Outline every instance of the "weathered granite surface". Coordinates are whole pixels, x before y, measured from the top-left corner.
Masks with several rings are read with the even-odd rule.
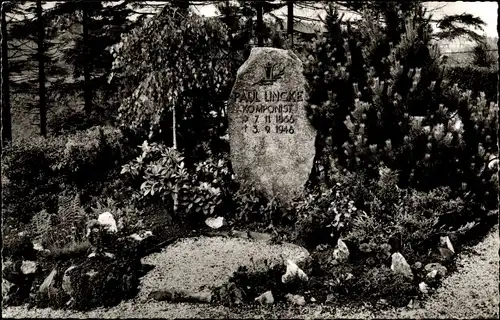
[[[308,95],[306,82],[301,61],[293,52],[280,49],[259,47],[253,48],[247,61],[239,68],[236,81],[233,88],[228,109],[229,133],[232,166],[238,179],[247,181],[270,197],[275,197],[284,203],[288,202],[302,190],[309,177],[313,165],[316,131],[311,125],[306,113],[306,106]]]

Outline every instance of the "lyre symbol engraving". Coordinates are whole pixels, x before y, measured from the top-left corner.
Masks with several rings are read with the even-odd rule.
[[[268,63],[264,65],[264,78],[254,84],[263,85],[270,85],[274,83],[277,80],[281,79],[284,74],[284,66],[276,64],[277,63],[266,62]]]
[[[265,65],[265,81],[269,81],[271,82],[273,81],[273,77],[274,65],[269,62]]]

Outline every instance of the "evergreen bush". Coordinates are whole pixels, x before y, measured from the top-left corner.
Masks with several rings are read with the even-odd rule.
[[[481,67],[470,65],[463,66],[459,65],[444,68],[445,78],[452,83],[457,83],[460,88],[468,88],[474,93],[484,92],[486,96],[487,101],[497,101],[498,70],[493,68],[485,67]]]
[[[491,166],[498,152],[495,132],[498,122],[498,104],[487,101],[484,94],[473,96],[472,91],[449,82],[444,77],[437,45],[432,42],[429,23],[421,7],[407,11],[388,10],[404,23],[399,35],[395,35],[385,26],[378,24],[375,16],[366,10],[364,18],[356,24],[343,25],[333,9],[327,17],[327,33],[311,44],[306,69],[314,89],[311,95],[311,121],[320,133],[318,155],[328,169],[335,158],[338,164],[354,172],[366,171],[370,178],[377,179],[380,168],[385,166],[399,173],[399,187],[409,187],[424,191],[446,186],[451,188],[453,194],[491,208],[497,206],[495,194],[497,177]]]

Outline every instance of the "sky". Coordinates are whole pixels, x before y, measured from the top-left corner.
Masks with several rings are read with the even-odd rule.
[[[486,25],[483,32],[490,37],[498,37],[497,28],[497,15],[498,3],[493,1],[477,2],[466,2],[462,1],[446,2],[432,1],[434,2],[425,2],[425,5],[431,10],[433,10],[433,17],[438,19],[447,14],[449,15],[453,14],[468,13],[480,17],[485,21]],[[202,15],[211,16],[217,14],[215,7],[211,5],[197,8]],[[318,13],[301,11],[301,13],[307,16],[317,15]],[[286,8],[281,10],[283,14],[286,14]]]
[[[469,13],[482,19],[487,23],[484,29],[485,34],[490,37],[498,37],[497,28],[497,18],[498,2],[472,2],[456,1],[454,2],[427,2],[426,4],[429,9],[437,9],[433,14],[434,18],[439,18],[446,14],[450,15],[452,14]]]
[[[486,25],[484,29],[484,34],[489,37],[498,37],[497,28],[497,15],[498,3],[494,1],[474,2],[455,1],[451,2],[447,2],[431,1],[423,4],[433,11],[433,16],[438,19],[447,14],[470,13],[481,18],[485,21]],[[199,14],[207,16],[215,16],[218,12],[214,5],[209,5],[205,6],[196,6],[195,9]],[[319,14],[317,11],[302,9],[296,9],[297,14],[302,16],[315,17]],[[286,8],[282,8],[278,14],[282,16],[286,16]],[[44,7],[52,7],[57,2],[47,2]],[[348,14],[346,14],[345,18],[348,18]],[[163,1],[154,1],[157,3]]]

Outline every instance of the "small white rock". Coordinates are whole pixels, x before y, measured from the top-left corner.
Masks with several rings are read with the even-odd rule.
[[[254,300],[258,302],[261,304],[273,304],[274,302],[274,298],[271,291],[267,291],[258,297]]]
[[[153,235],[151,231],[147,231],[141,234],[135,233],[131,235],[129,235],[129,237],[137,241],[141,241],[147,238],[152,236]]]
[[[33,249],[37,251],[44,251],[44,250],[43,246],[39,243],[33,243]]]
[[[437,270],[433,270],[429,272],[426,276],[427,279],[433,279],[437,276],[438,272]]]
[[[282,277],[282,281],[283,283],[287,283],[291,281],[296,278],[297,278],[303,281],[308,281],[308,277],[303,270],[302,270],[292,261],[288,259],[286,263],[287,268],[286,272]]]
[[[410,266],[409,265],[406,261],[402,254],[398,252],[396,252],[392,254],[392,258],[391,269],[392,270],[396,273],[402,274],[404,276],[410,279],[413,279],[413,273]]]
[[[111,258],[115,258],[115,255],[111,253],[106,252],[105,255],[106,257]]]
[[[23,274],[32,274],[36,272],[37,265],[36,262],[32,261],[22,261],[21,270]]]
[[[101,214],[100,214],[98,218],[98,221],[101,225],[106,226],[108,231],[112,232],[116,232],[118,231],[117,227],[116,222],[113,216],[110,212],[105,212]]]
[[[299,295],[296,295],[288,294],[284,297],[290,302],[297,305],[302,306],[306,304],[305,298],[303,296]]]
[[[348,259],[350,254],[347,245],[339,238],[337,242],[337,244],[333,252],[333,257],[334,259],[333,264],[337,264],[346,262]]]
[[[214,218],[208,218],[205,220],[205,224],[211,228],[214,229],[218,229],[224,225],[224,218],[222,217],[218,217]]]
[[[450,237],[446,236],[444,237],[440,237],[440,240],[441,246],[448,248],[454,255],[455,253],[455,251],[450,239],[448,238]]]
[[[422,294],[427,294],[428,292],[428,288],[429,288],[427,284],[425,282],[421,282],[419,285],[420,292],[424,293]]]
[[[94,270],[91,270],[87,272],[86,275],[87,275],[91,278],[98,274],[98,272]]]
[[[316,302],[317,300],[313,297],[311,297],[310,300],[312,302]]]

